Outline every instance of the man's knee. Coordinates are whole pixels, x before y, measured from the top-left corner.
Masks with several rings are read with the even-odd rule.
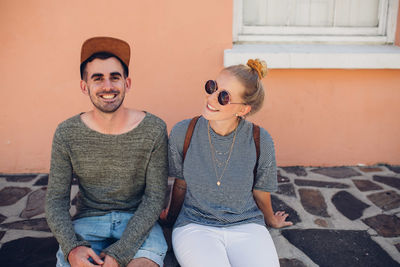
[[[127,267],[158,267],[159,265],[153,261],[149,259],[145,258],[137,258],[130,261]]]

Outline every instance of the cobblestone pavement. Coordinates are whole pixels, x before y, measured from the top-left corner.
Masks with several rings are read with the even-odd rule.
[[[284,210],[291,214],[289,219],[295,222],[293,226],[283,229],[270,229],[279,255],[281,266],[285,267],[318,266],[385,266],[400,266],[400,167],[381,165],[369,167],[331,167],[327,168],[307,167],[279,167],[279,191],[273,195],[273,205],[275,210]],[[0,266],[37,267],[55,266],[55,253],[58,247],[57,243],[49,230],[44,217],[44,200],[48,178],[48,174],[30,174],[14,175],[0,174]],[[165,261],[165,267],[178,266],[171,250]],[[74,197],[78,189],[75,182],[71,193]],[[71,212],[75,211],[73,200]]]

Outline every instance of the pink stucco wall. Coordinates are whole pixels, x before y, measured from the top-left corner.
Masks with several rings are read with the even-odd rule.
[[[108,35],[124,39],[132,44],[131,74],[133,81],[133,89],[127,96],[127,105],[152,112],[165,120],[169,129],[178,121],[199,114],[203,100],[203,82],[210,78],[214,78],[223,65],[223,50],[232,47],[232,0],[214,1],[210,0],[196,1],[175,0],[167,1],[135,1],[125,0],[107,1],[103,0],[73,1],[30,0],[24,1],[0,1],[0,55],[1,91],[4,97],[0,110],[0,172],[48,172],[52,135],[58,123],[74,114],[90,109],[90,102],[79,90],[79,55],[81,43],[91,36]],[[269,130],[275,141],[278,165],[344,165],[385,163],[400,164],[400,70],[271,70],[265,81],[268,92],[265,107],[251,119]]]

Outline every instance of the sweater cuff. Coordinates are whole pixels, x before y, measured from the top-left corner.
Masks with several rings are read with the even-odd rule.
[[[121,244],[121,240],[119,240],[114,243],[108,247],[103,250],[104,253],[108,255],[113,257],[118,263],[120,267],[124,267],[128,265],[131,260],[133,259],[140,247],[140,245],[133,245],[129,247],[125,246]],[[142,244],[142,242],[138,242],[138,244]],[[145,239],[144,237],[143,242]]]

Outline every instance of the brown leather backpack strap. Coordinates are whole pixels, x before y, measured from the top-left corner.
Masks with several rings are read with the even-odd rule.
[[[256,149],[256,163],[253,171],[254,175],[254,179],[253,186],[254,188],[255,183],[255,179],[256,177],[259,160],[260,154],[260,127],[257,125],[253,123],[253,138],[255,143]]]
[[[253,136],[256,148],[257,161],[257,165],[260,155],[260,127],[258,125],[254,124],[253,125]]]
[[[195,126],[197,122],[200,117],[201,116],[197,116],[193,118],[192,119],[189,124],[186,134],[183,149],[183,162],[185,159],[186,153],[189,147],[193,133]]]

